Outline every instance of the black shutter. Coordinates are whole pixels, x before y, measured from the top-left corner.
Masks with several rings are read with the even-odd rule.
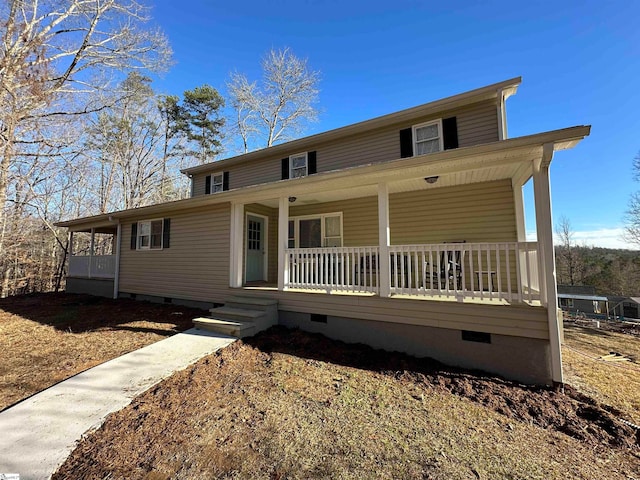
[[[457,122],[456,117],[451,117],[442,120],[443,132],[443,144],[445,150],[451,149],[458,148],[458,141]]]
[[[281,164],[282,172],[282,179],[289,179],[289,158],[287,157],[288,158],[284,158],[281,160],[282,166]]]
[[[308,152],[308,173],[309,175],[317,173],[316,151],[311,151],[313,152]]]
[[[412,128],[408,128],[406,129],[400,130],[400,148],[401,158],[413,157],[413,147]]]
[[[211,192],[211,175],[207,175],[205,181],[205,194],[210,194]]]
[[[137,223],[133,223],[131,226],[131,231],[130,248],[134,251],[137,247]]]
[[[169,218],[165,218],[163,222],[163,236],[162,247],[165,248],[169,248],[170,246],[170,220]]]
[[[228,191],[229,189],[229,173],[230,172],[226,171],[224,172],[223,173],[223,191]]]

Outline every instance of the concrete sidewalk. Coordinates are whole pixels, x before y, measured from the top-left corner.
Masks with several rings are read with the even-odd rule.
[[[183,369],[200,358],[232,343],[234,338],[199,330],[192,329],[112,360],[81,373],[33,396],[0,414],[0,473],[19,473],[21,480],[48,479],[74,448],[76,443],[86,431],[100,426],[108,414],[121,409],[130,403],[133,398],[176,371]]]

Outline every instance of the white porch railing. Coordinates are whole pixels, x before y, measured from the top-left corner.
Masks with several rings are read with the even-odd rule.
[[[390,293],[424,296],[446,296],[460,298],[505,300],[509,302],[531,302],[540,300],[540,293],[536,242],[503,242],[499,243],[452,243],[421,245],[395,245],[389,247],[390,257]],[[379,292],[378,247],[345,247],[341,248],[316,248],[286,249],[289,273],[287,287],[333,291],[362,292]]]
[[[293,288],[315,289],[329,291],[362,292],[378,292],[378,271],[377,267],[378,247],[332,247],[330,248],[308,248],[286,249],[286,255],[289,273],[289,281],[286,286]]]
[[[530,302],[540,300],[536,242],[503,242],[499,243],[450,243],[440,244],[391,246],[391,293],[436,296],[453,296],[465,298],[496,299],[509,301]]]
[[[115,278],[116,255],[112,255],[90,256],[91,255],[83,256],[69,256],[68,272],[68,276],[91,278]]]

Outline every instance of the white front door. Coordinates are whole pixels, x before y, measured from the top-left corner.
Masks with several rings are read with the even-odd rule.
[[[248,213],[246,221],[246,282],[259,281],[266,280],[266,270],[265,265],[267,256],[266,229],[266,217],[264,217]]]

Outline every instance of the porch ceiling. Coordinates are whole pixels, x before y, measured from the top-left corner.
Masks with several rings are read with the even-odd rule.
[[[491,164],[483,167],[481,162],[476,168],[470,166],[466,167],[449,162],[445,164],[433,165],[426,163],[411,169],[412,176],[408,176],[407,169],[397,170],[391,170],[364,178],[350,176],[343,179],[334,179],[331,183],[327,183],[324,189],[311,192],[292,190],[290,196],[296,198],[295,205],[316,204],[378,195],[378,182],[384,181],[388,183],[390,193],[395,193],[434,189],[446,187],[507,179],[517,179],[523,175],[528,178],[531,171],[531,163],[533,159],[540,156],[540,148],[517,152],[515,155],[485,156],[477,159]],[[274,208],[278,207],[278,198],[259,200],[259,203]],[[435,183],[426,183],[425,178],[435,176],[439,177]],[[493,164],[496,158],[501,164]]]

